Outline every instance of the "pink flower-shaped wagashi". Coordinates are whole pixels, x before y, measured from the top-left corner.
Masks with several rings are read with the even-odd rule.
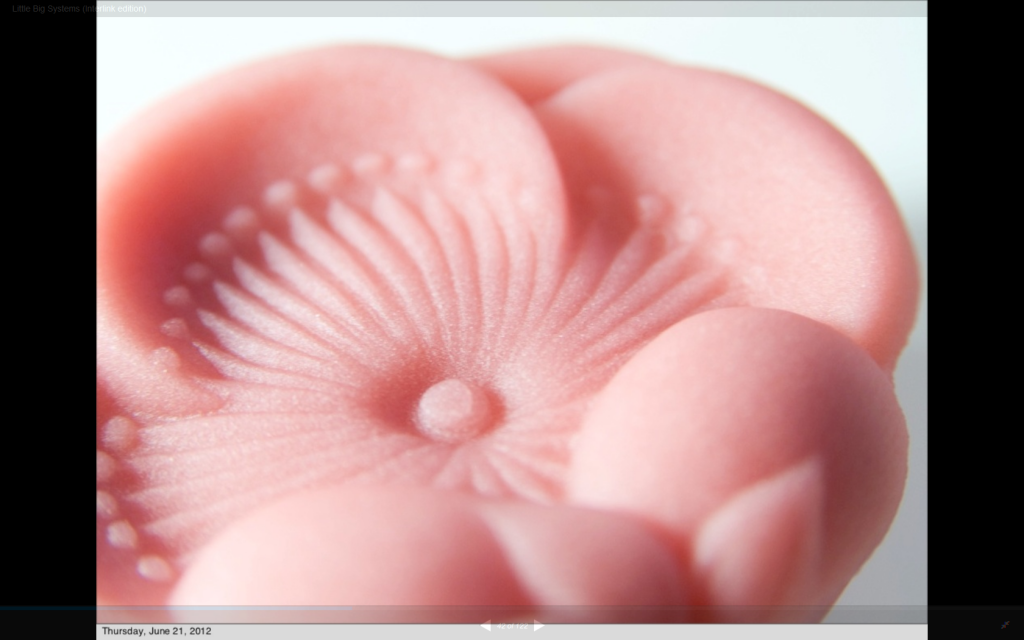
[[[902,492],[907,438],[889,377],[914,317],[917,284],[910,248],[892,200],[870,165],[843,136],[797,103],[744,80],[611,51],[572,48],[529,51],[459,63],[401,49],[329,48],[266,62],[208,81],[143,116],[105,147],[99,158],[97,506],[98,589],[101,603],[549,606],[556,605],[679,605],[673,617],[699,619],[819,619],[887,530]],[[772,614],[729,605],[812,605]],[[612,607],[587,619],[644,617]]]

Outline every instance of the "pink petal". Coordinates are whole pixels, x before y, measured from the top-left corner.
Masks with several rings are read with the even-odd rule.
[[[690,544],[708,518],[741,491],[813,458],[821,461],[823,476],[799,486],[821,491],[822,565],[816,576],[813,604],[831,604],[883,537],[896,513],[906,476],[907,442],[906,426],[887,376],[863,350],[829,327],[786,311],[736,308],[707,312],[680,322],[641,350],[597,397],[579,433],[567,487],[568,502],[630,513],[661,524],[674,532],[681,544]],[[747,522],[777,528],[769,538],[776,549],[790,549],[797,538],[818,539],[817,533],[789,528],[795,523],[814,524],[807,511],[820,499],[786,490],[778,502],[795,516],[776,523],[751,515]],[[774,598],[776,587],[765,581],[725,599]],[[767,559],[769,546],[762,546],[758,555],[748,557],[750,572]],[[804,561],[793,556],[794,567]]]
[[[353,243],[356,262],[362,249],[405,257],[402,231],[441,234],[441,244],[419,262],[392,260],[392,276],[348,295],[353,304],[343,320],[305,337],[279,323],[274,340],[290,332],[295,364],[304,345],[334,330],[356,345],[398,339],[413,348],[451,324],[432,310],[436,302],[452,297],[435,283],[452,281],[452,273],[438,273],[443,262],[475,261],[472,244],[504,243],[513,267],[526,256],[541,274],[563,242],[564,206],[558,171],[542,131],[524,105],[501,84],[468,66],[420,53],[372,47],[340,47],[304,53],[252,65],[203,83],[145,114],[102,150],[98,180],[98,372],[128,408],[159,414],[191,415],[216,408],[220,400],[189,382],[189,375],[213,373],[203,357],[190,348],[180,349],[166,337],[184,336],[191,324],[174,315],[176,308],[188,313],[215,303],[190,283],[232,276],[232,260],[263,261],[272,249],[263,242],[267,229],[285,236],[298,234],[295,208],[322,218],[333,192],[351,207],[381,219],[366,226],[358,215],[342,212],[339,232]],[[463,328],[460,334],[479,340],[478,334],[501,330],[490,325],[504,301],[503,282],[489,281],[512,267],[486,259],[502,253],[478,247],[480,277],[454,270]],[[434,230],[412,228],[396,200],[415,207],[423,204],[423,184],[452,206],[433,218]],[[299,303],[276,294],[262,300],[302,314]],[[461,226],[470,244],[460,246],[448,226]],[[295,260],[282,254],[270,267],[285,271]]]
[[[868,350],[879,363],[891,370],[911,328],[917,301],[917,274],[908,238],[891,197],[871,165],[842,134],[799,104],[764,87],[725,74],[671,66],[646,64],[596,73],[571,84],[535,107],[561,162],[571,198],[578,202],[590,184],[603,184],[622,209],[644,193],[661,200],[663,228],[682,242],[694,242],[713,268],[730,273],[731,304],[782,308],[828,323]]]

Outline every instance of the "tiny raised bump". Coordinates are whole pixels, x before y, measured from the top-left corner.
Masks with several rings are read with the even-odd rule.
[[[110,545],[118,548],[127,549],[136,548],[138,541],[138,536],[131,524],[124,520],[119,520],[109,525],[107,529],[107,539]]]
[[[161,347],[151,352],[150,359],[154,366],[163,371],[172,371],[180,368],[180,358],[176,352],[169,347]]]
[[[449,379],[433,385],[421,397],[417,410],[417,417],[420,430],[426,435],[441,442],[455,443],[467,440],[483,432],[491,426],[493,413],[487,395],[474,384],[458,379]]]
[[[173,318],[166,321],[161,325],[160,330],[166,336],[177,339],[186,339],[189,335],[189,330],[187,324],[183,318]]]
[[[374,153],[360,155],[354,159],[352,163],[352,167],[354,172],[361,176],[370,176],[381,173],[386,169],[387,159],[382,154]]]
[[[266,206],[271,209],[281,212],[286,212],[296,205],[298,192],[296,185],[290,181],[282,180],[273,183],[265,189],[263,199]]]
[[[188,288],[184,286],[175,286],[164,292],[163,299],[166,305],[178,307],[186,307],[193,305],[193,300],[190,292]]]
[[[401,156],[396,163],[399,170],[404,172],[413,173],[419,173],[427,171],[432,164],[430,158],[422,154],[416,153],[406,153]]]
[[[699,239],[703,234],[706,228],[706,224],[703,219],[693,215],[686,215],[684,211],[684,217],[681,218],[677,226],[677,235],[682,242],[691,243]]]
[[[644,224],[661,224],[666,220],[668,213],[668,204],[662,197],[652,194],[643,194],[637,198],[637,208],[639,215],[640,222]]]
[[[472,161],[464,159],[456,159],[446,164],[445,169],[445,173],[452,181],[460,183],[467,182],[476,177],[478,172],[476,166]]]
[[[173,570],[166,560],[156,555],[145,555],[140,558],[137,563],[137,572],[143,577],[150,580],[158,582],[165,582],[170,580],[173,576]]]
[[[199,243],[199,249],[202,254],[209,258],[217,258],[225,256],[231,253],[232,247],[230,240],[224,234],[218,233],[211,233],[204,236]]]
[[[713,250],[714,256],[720,261],[724,263],[730,263],[735,261],[739,255],[741,250],[740,243],[736,238],[724,238]]]
[[[134,447],[137,441],[137,436],[138,426],[131,420],[122,416],[116,416],[108,421],[104,426],[102,430],[102,441],[104,446],[110,450],[119,453],[123,453],[128,451]]]
[[[246,236],[254,232],[259,226],[259,220],[256,214],[251,208],[242,206],[232,210],[223,220],[222,226],[225,231],[235,236]]]
[[[196,283],[200,283],[206,281],[212,276],[212,272],[207,266],[200,263],[191,263],[184,269],[184,277],[191,282]]]
[[[110,455],[102,451],[97,450],[97,483],[108,482],[113,476],[116,471],[116,463]]]
[[[105,519],[110,519],[116,516],[118,512],[118,505],[116,500],[112,495],[105,491],[97,491],[97,516],[101,517]]]
[[[311,188],[325,195],[329,194],[332,190],[342,182],[343,177],[341,168],[332,164],[326,164],[317,167],[310,172],[307,177],[307,182]]]

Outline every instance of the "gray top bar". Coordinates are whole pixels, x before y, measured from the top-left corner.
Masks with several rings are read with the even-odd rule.
[[[396,0],[312,1],[248,0],[244,1],[136,1],[98,2],[95,11],[99,17],[927,17],[927,2],[923,0],[890,1],[880,0],[866,1],[738,0],[734,1],[598,0],[590,1],[568,0]]]

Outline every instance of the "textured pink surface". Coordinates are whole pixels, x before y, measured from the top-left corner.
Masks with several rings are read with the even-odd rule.
[[[897,509],[905,475],[906,433],[889,378],[916,312],[916,269],[895,205],[874,170],[848,140],[804,107],[750,81],[613,51],[576,48],[524,51],[462,63],[397,49],[341,46],[254,64],[194,87],[145,114],[101,150],[98,179],[97,547],[99,601],[113,603],[247,604],[706,605],[831,603],[881,539]],[[825,612],[766,614],[724,609],[695,619],[819,618]]]

